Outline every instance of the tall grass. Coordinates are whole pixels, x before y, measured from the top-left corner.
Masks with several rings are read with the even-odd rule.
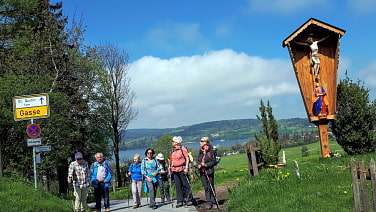
[[[53,195],[42,189],[35,190],[33,184],[29,181],[14,173],[5,172],[6,177],[0,177],[0,211],[7,211],[28,212],[32,211],[49,212],[57,212],[71,211],[73,210],[71,201],[61,199],[54,195]]]
[[[318,147],[319,153],[312,153],[309,157],[301,158],[301,147],[288,148],[284,150],[287,156],[287,162],[286,167],[282,168],[272,167],[260,170],[259,177],[252,177],[244,176],[240,182],[239,185],[230,190],[227,203],[225,207],[227,211],[295,211],[323,211],[327,212],[348,211],[354,211],[354,206],[353,193],[351,183],[352,182],[349,164],[351,157],[343,154],[338,158],[320,158],[320,147],[319,143],[307,145],[313,152]],[[372,158],[376,158],[376,153],[371,154],[355,156],[355,160],[362,159],[368,162]],[[295,161],[297,161],[300,173],[300,177],[298,177],[294,167]],[[332,151],[335,149],[342,150],[338,145],[333,145]],[[295,154],[295,158],[288,156]]]

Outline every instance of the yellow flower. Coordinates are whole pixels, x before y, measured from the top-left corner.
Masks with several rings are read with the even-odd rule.
[[[284,172],[280,171],[279,174],[282,174]]]
[[[240,172],[241,170],[241,172],[245,170],[241,169]]]
[[[239,181],[241,179],[238,178],[235,180]]]
[[[338,188],[341,188],[341,186],[338,186]]]
[[[347,191],[343,191],[344,195],[345,194],[349,193]]]

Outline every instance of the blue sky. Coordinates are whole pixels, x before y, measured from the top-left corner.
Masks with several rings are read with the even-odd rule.
[[[139,111],[138,116],[128,128],[156,128],[177,127],[218,120],[254,118],[259,114],[260,99],[271,102],[275,119],[294,118],[307,118],[303,103],[287,49],[282,47],[282,41],[303,24],[311,17],[347,31],[341,39],[339,72],[339,79],[344,79],[344,73],[347,69],[352,80],[361,79],[367,88],[371,89],[371,100],[375,99],[376,79],[376,40],[376,0],[318,0],[314,1],[302,0],[238,0],[234,1],[224,0],[180,0],[132,0],[63,0],[63,12],[71,20],[74,14],[78,17],[82,15],[86,32],[84,36],[86,45],[96,45],[109,42],[127,51],[130,56],[129,73],[131,80],[131,88],[136,92],[137,98],[134,107]]]

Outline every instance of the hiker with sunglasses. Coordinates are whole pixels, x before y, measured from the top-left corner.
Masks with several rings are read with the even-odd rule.
[[[89,167],[87,161],[83,160],[83,156],[81,152],[77,152],[75,155],[75,161],[71,162],[68,169],[68,184],[73,183],[75,200],[74,207],[74,211],[77,212],[81,211],[85,211],[87,206],[87,200],[88,192],[91,182],[90,168]]]
[[[154,158],[155,150],[150,148],[145,151],[145,156],[147,157],[143,159],[141,165],[141,172],[145,180],[145,181],[147,188],[148,193],[149,191],[150,197],[150,208],[155,209],[159,208],[155,201],[157,189],[159,184],[159,173],[161,169],[160,163]]]
[[[200,175],[200,178],[205,191],[205,195],[207,204],[206,208],[207,210],[214,209],[218,208],[218,203],[216,199],[216,197],[214,185],[214,167],[217,163],[216,159],[217,157],[216,151],[215,151],[213,147],[210,143],[210,141],[208,137],[202,137],[200,140],[200,144],[201,148],[199,151],[199,153],[197,161],[197,167],[199,171]]]

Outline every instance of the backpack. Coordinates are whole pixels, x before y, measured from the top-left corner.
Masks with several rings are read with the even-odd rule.
[[[215,146],[211,146],[213,147],[213,151],[215,154],[216,155],[215,162],[214,166],[215,166],[220,162],[221,158],[218,156],[217,155],[216,147]],[[210,156],[212,157],[211,153]]]
[[[188,152],[189,162],[189,163],[193,163],[194,161],[192,154],[192,152]],[[180,149],[182,154],[184,157],[183,150],[182,152],[183,147],[187,149],[187,151],[189,150],[185,147],[183,146],[182,145]]]

